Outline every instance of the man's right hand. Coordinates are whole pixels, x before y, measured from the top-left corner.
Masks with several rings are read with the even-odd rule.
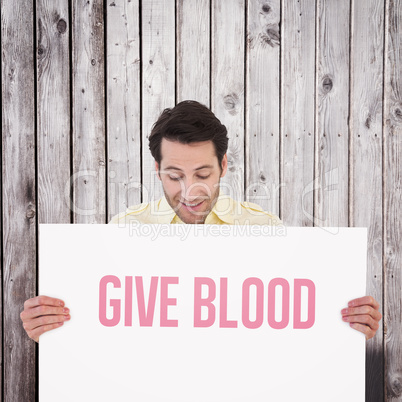
[[[24,303],[24,310],[21,312],[20,316],[23,323],[23,326],[29,337],[39,343],[39,337],[45,332],[62,326],[64,322],[70,319],[69,311],[62,300],[45,296],[37,296],[37,297],[29,299]]]

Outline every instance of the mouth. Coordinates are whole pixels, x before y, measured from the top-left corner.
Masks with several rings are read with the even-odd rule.
[[[200,201],[195,203],[194,202],[192,203],[181,201],[180,202],[182,206],[186,209],[191,210],[195,210],[199,209],[202,204],[203,204],[204,200]]]

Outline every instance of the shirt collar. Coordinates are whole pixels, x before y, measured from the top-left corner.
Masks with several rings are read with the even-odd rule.
[[[220,195],[212,210],[206,219],[205,223],[215,223],[212,215],[215,215],[218,219],[227,224],[233,225],[234,221],[233,217],[234,201],[227,195]]]
[[[176,214],[172,208],[171,208],[166,199],[164,195],[162,198],[157,201],[155,201],[151,202],[151,208],[152,208],[150,212],[151,216],[155,219],[154,223],[163,224],[168,224],[172,223],[173,219],[175,218]]]

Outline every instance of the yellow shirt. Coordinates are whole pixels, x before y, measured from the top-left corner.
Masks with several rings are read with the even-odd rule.
[[[277,216],[264,211],[259,205],[248,202],[238,202],[225,195],[220,195],[214,207],[205,220],[205,224],[214,224],[219,225],[226,224],[233,225],[237,224],[244,225],[282,225],[281,221]],[[114,216],[109,223],[122,224],[132,223],[153,224],[176,224],[183,223],[168,203],[165,197],[150,203],[145,203],[129,207],[126,211]]]

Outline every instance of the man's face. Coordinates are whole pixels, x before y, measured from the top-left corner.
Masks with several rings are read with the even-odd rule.
[[[219,184],[220,178],[226,174],[227,166],[227,157],[225,154],[220,167],[212,141],[208,141],[186,144],[182,144],[176,141],[170,141],[162,138],[161,149],[161,161],[160,165],[155,162],[158,173],[161,180],[165,196],[170,206],[184,223],[203,223],[215,204],[219,194]]]

